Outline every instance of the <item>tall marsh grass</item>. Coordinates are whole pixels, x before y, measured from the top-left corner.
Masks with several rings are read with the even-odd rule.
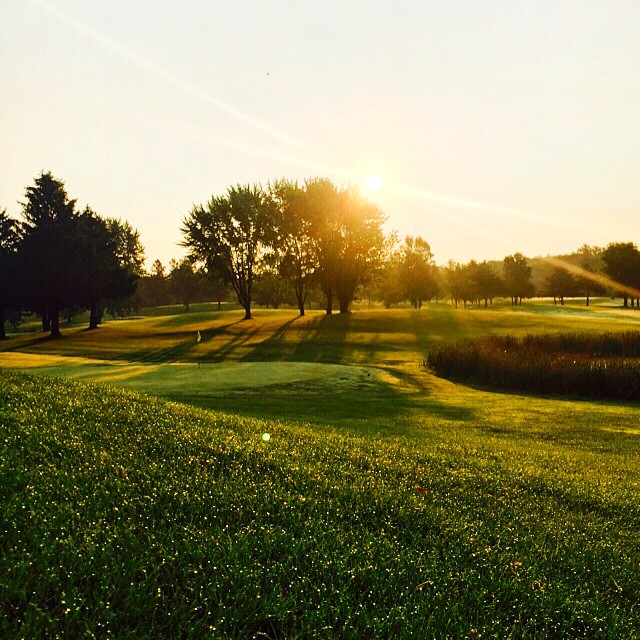
[[[544,394],[581,396],[622,400],[640,400],[640,331],[615,334],[588,335],[580,334],[559,334],[489,337],[452,343],[433,350],[427,355],[426,364],[439,376],[505,389]]]

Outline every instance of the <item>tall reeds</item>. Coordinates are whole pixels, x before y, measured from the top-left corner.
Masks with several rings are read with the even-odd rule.
[[[433,350],[427,356],[426,363],[438,376],[509,390],[546,394],[593,397],[623,400],[640,400],[640,331],[626,333],[593,335],[579,334],[555,334],[491,337],[448,344]]]

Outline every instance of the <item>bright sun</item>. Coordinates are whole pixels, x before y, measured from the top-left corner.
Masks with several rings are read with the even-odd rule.
[[[382,187],[382,180],[380,176],[375,174],[369,174],[365,179],[365,185],[368,190],[373,191],[379,191]]]

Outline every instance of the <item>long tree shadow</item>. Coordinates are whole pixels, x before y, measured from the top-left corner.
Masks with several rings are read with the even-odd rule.
[[[0,341],[0,351],[8,352],[21,351],[27,348],[47,343],[59,341],[61,337],[52,337],[48,334],[43,335],[39,334],[38,337],[35,337],[29,340],[21,340],[10,345],[11,337],[4,341]],[[64,338],[64,333],[62,337]]]
[[[238,351],[256,335],[260,331],[260,327],[252,327],[252,328],[236,335],[224,343],[221,347],[214,351],[211,351],[205,354],[202,359],[203,362],[222,362],[229,359],[237,359],[232,356]]]
[[[268,340],[264,342],[256,352],[249,355],[246,359],[275,359],[305,362],[318,362],[338,364],[346,364],[345,360],[347,351],[347,337],[352,321],[352,314],[315,315],[312,320],[305,317],[304,323],[299,317],[286,323]],[[293,336],[289,340],[291,332],[295,332]]]
[[[288,343],[286,339],[290,329],[292,328],[295,322],[302,318],[298,316],[285,322],[267,339],[257,345],[240,360],[245,361],[291,360],[289,353]]]

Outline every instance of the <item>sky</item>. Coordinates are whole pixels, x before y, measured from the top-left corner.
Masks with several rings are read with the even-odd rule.
[[[180,225],[193,206],[225,192],[230,185],[325,176],[340,184],[356,185],[388,215],[387,228],[403,235],[420,235],[430,243],[437,262],[499,259],[518,250],[528,256],[568,253],[586,243],[602,246],[615,241],[640,242],[640,3],[636,0],[497,0],[369,1],[245,0],[2,0],[0,7],[0,205],[17,218],[25,190],[43,170],[64,182],[70,197],[104,215],[128,220],[140,232],[148,263],[182,256]]]

